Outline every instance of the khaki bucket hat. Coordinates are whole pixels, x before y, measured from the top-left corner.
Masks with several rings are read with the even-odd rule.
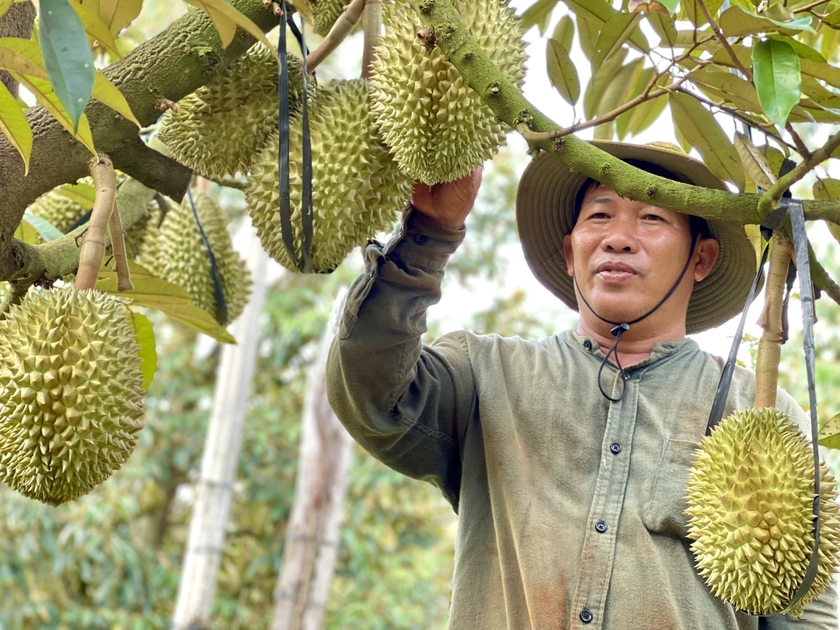
[[[563,248],[563,237],[570,233],[574,225],[574,203],[581,186],[588,180],[587,176],[571,171],[552,155],[544,153],[527,166],[519,183],[516,202],[518,230],[525,258],[532,272],[545,287],[572,309],[579,310],[572,278],[567,272]],[[695,283],[687,312],[686,333],[696,333],[722,324],[742,311],[758,266],[756,250],[740,223],[708,220],[710,231],[720,246],[720,253],[713,269],[703,281]],[[656,165],[684,178],[695,185],[727,191],[726,185],[701,162],[688,156],[677,147],[662,143],[643,145],[604,141],[591,141],[593,145],[622,160],[640,160]]]

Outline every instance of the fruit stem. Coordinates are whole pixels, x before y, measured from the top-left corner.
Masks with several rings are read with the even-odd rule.
[[[77,290],[91,289],[95,286],[105,252],[106,232],[115,203],[116,195],[116,177],[112,161],[105,155],[100,155],[89,161],[90,172],[96,193],[94,205],[88,227],[82,243],[76,280],[74,285]]]
[[[381,28],[383,19],[382,5],[380,0],[366,0],[365,4],[363,25],[364,29],[364,45],[361,78],[368,79],[372,71],[372,66],[374,59],[374,50],[379,45]]]
[[[353,0],[350,4],[346,6],[323,41],[306,57],[307,69],[308,72],[313,72],[318,65],[331,54],[352,30],[358,22],[365,7],[365,0]]]
[[[111,240],[111,244],[117,276],[117,291],[128,291],[133,289],[134,287],[130,277],[130,272],[128,264],[124,235],[119,209],[115,199],[114,204],[109,223],[109,228]]]
[[[775,407],[778,377],[778,370],[781,354],[781,346],[785,342],[782,321],[783,297],[789,266],[793,253],[791,242],[785,237],[777,233],[773,237],[766,291],[765,306],[759,322],[763,329],[763,333],[759,342],[756,366],[756,407]]]

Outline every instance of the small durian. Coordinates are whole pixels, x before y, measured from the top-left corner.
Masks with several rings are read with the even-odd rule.
[[[261,44],[256,44],[222,73],[216,81],[200,88],[179,101],[176,109],[169,110],[162,118],[159,137],[172,153],[172,157],[204,177],[218,179],[246,171],[254,155],[266,142],[278,126],[278,61],[273,52]],[[290,102],[290,111],[296,111],[302,92],[302,64],[299,58],[288,55]]]
[[[76,222],[89,211],[79,203],[61,192],[60,188],[56,188],[40,196],[28,209],[30,213],[47,221],[65,235]]]
[[[363,244],[377,232],[386,229],[404,206],[412,190],[412,180],[400,171],[377,135],[370,109],[366,81],[357,80],[335,82],[316,91],[309,107],[312,165],[313,234],[311,250],[315,271],[329,272],[335,269],[355,246]],[[279,218],[278,139],[276,135],[254,161],[246,191],[248,209],[263,245],[270,256],[292,271],[297,271],[284,246]],[[302,134],[300,117],[295,117],[290,127],[290,194],[294,235],[295,257],[300,261],[302,237],[300,205],[301,201],[301,150]]]
[[[705,438],[697,451],[689,477],[686,514],[689,518],[689,535],[698,570],[715,595],[729,602],[737,609],[759,615],[776,615],[788,605],[804,577],[813,547],[813,515],[814,481],[813,450],[796,425],[782,412],[774,408],[751,408],[733,414],[723,421]],[[836,501],[836,481],[822,464],[820,479],[820,517],[819,570],[810,589],[789,614],[800,616],[806,604],[820,595],[828,586],[837,567],[840,544],[840,523]]]
[[[315,19],[313,29],[315,33],[325,38],[350,0],[313,0],[312,4]]]
[[[401,169],[413,178],[429,184],[454,180],[471,172],[494,155],[505,140],[506,127],[499,121],[437,47],[426,47],[417,35],[422,26],[414,9],[406,1],[388,5],[385,34],[376,50],[370,81],[373,112],[384,141],[390,148]],[[519,24],[504,0],[453,0],[453,5],[470,33],[509,80],[521,86],[524,76],[525,51]]]
[[[191,297],[194,304],[208,312],[223,325],[232,322],[240,315],[248,300],[252,282],[246,263],[232,245],[231,238],[224,213],[214,199],[205,193],[199,193],[194,196],[195,207],[214,258],[221,282],[222,293],[225,303],[225,313],[220,312],[216,297],[216,288],[211,269],[211,263],[190,203],[188,199],[181,204],[173,204],[160,228],[149,227],[150,235],[144,243],[140,263],[160,277],[185,289]]]
[[[132,317],[126,306],[108,295],[94,290],[78,291],[70,286],[46,291],[31,290],[19,305],[12,306],[0,325],[0,480],[27,496],[55,506],[81,496],[106,479],[126,461],[135,446],[135,438],[143,423],[143,378],[136,335]]]

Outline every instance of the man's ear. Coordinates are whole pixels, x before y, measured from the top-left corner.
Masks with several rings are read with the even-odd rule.
[[[564,254],[565,262],[566,260],[567,271],[570,276],[574,276],[574,264],[572,247],[571,242],[571,234],[564,236],[563,242]]]
[[[718,241],[712,238],[700,238],[695,249],[695,253],[698,257],[694,270],[694,278],[696,282],[702,281],[711,271],[719,255],[719,245]]]

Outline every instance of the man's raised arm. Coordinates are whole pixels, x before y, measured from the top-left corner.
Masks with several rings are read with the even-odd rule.
[[[330,405],[353,437],[370,453],[399,472],[436,484],[457,511],[461,471],[459,446],[474,405],[474,385],[463,333],[448,334],[430,347],[424,347],[419,339],[426,330],[426,309],[439,301],[444,265],[464,238],[463,223],[474,202],[481,179],[480,170],[460,180],[431,187],[418,183],[410,206],[386,246],[373,242],[365,248],[365,270],[348,291],[338,335],[331,349],[327,367],[327,388]]]

